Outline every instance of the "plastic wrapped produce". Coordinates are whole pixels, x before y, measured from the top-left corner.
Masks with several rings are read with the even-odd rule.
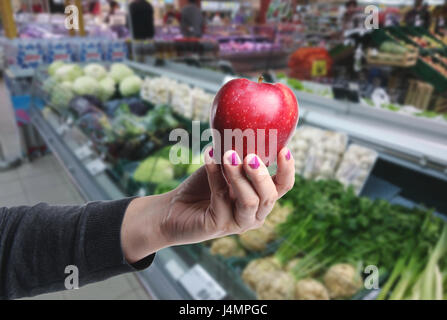
[[[192,116],[192,120],[204,121],[205,122],[209,121],[209,113],[213,102],[214,96],[205,92],[203,89],[197,88],[193,88],[190,93],[191,97],[191,104],[193,109]]]
[[[336,179],[338,180],[347,187],[352,185],[358,195],[361,191],[374,165],[378,155],[376,151],[358,145],[352,144],[345,153],[336,174]]]
[[[99,101],[97,101],[90,96],[78,96],[71,99],[71,100],[69,104],[69,108],[72,113],[77,117],[81,117],[86,114],[88,113],[95,112],[99,112],[100,109],[102,109],[102,103]]]
[[[172,96],[172,90],[176,89],[178,85],[177,81],[170,79],[166,77],[160,77],[154,78],[146,77],[143,82],[141,88],[141,97],[146,100],[154,104],[171,104]]]
[[[320,129],[308,126],[304,126],[296,131],[295,135],[292,138],[288,146],[293,154],[295,162],[295,169],[298,174],[302,174],[306,164],[309,154],[309,152],[312,146],[317,144],[323,136],[325,132]]]
[[[261,279],[268,274],[275,271],[280,271],[281,267],[277,260],[271,257],[266,257],[268,258],[263,258],[252,260],[245,268],[242,273],[242,279],[248,286],[254,290],[256,290],[257,286]]]
[[[330,179],[334,177],[342,156],[346,148],[347,142],[347,138],[346,134],[327,131],[317,137],[316,143],[312,143],[309,149],[305,164],[302,173],[303,177],[310,179]]]
[[[328,291],[322,283],[314,279],[303,279],[298,281],[295,286],[295,299],[300,300],[329,300],[329,295]]]
[[[324,283],[328,290],[331,298],[348,298],[353,296],[362,286],[362,282],[360,276],[352,265],[348,264],[337,264],[330,267],[324,276]]]
[[[154,78],[146,77],[143,82],[141,90],[141,97],[145,100],[157,104],[165,104],[172,105],[174,112],[187,118],[193,120],[208,121],[209,113],[214,97],[212,94],[206,93],[203,89],[194,87],[193,89],[190,86],[165,77],[156,77]]]
[[[104,144],[110,138],[110,134],[112,129],[111,125],[108,119],[104,113],[100,112],[91,112],[85,114],[77,120],[77,126],[96,144]]]
[[[176,89],[172,91],[172,104],[173,110],[177,113],[182,115],[187,118],[192,118],[193,114],[193,111],[191,97],[191,90],[188,84],[177,84]]]
[[[120,137],[132,137],[144,134],[146,130],[143,122],[138,117],[131,114],[123,114],[118,115],[113,121],[112,123],[115,134]]]
[[[239,245],[237,241],[234,237],[224,237],[215,240],[212,242],[210,250],[211,254],[216,255],[220,255],[224,257],[241,257],[245,256],[245,251]]]
[[[290,300],[294,298],[295,279],[291,274],[283,271],[276,271],[267,274],[260,280],[256,287],[256,292],[259,299],[264,300]]]

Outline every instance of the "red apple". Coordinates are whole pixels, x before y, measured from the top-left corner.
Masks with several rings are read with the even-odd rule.
[[[274,162],[279,151],[286,145],[296,129],[299,116],[298,103],[294,94],[288,87],[280,83],[275,84],[263,83],[261,77],[258,83],[245,79],[234,79],[225,84],[219,91],[215,97],[211,111],[210,120],[211,127],[219,132],[220,137],[214,136],[214,144],[216,156],[221,156],[230,149],[237,151],[241,158],[250,153],[256,153],[266,165]],[[254,133],[256,139],[243,139],[243,149],[240,144],[236,143],[234,139],[225,135],[225,129],[235,130],[239,129],[243,132],[250,128]],[[265,135],[261,131],[257,129],[264,129]],[[274,143],[276,133],[276,149]]]

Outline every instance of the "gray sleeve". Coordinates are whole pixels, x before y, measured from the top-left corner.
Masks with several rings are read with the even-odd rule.
[[[65,274],[65,268],[70,265],[77,266],[79,273],[79,286],[98,281],[120,274],[143,269],[149,266],[154,258],[154,254],[147,257],[133,265],[129,265],[125,260],[122,250],[120,235],[122,221],[128,205],[133,198],[103,202],[92,202],[82,206],[51,206],[43,203],[30,207],[25,206],[9,208],[0,208],[0,299],[12,299],[65,289],[65,279],[69,274]]]

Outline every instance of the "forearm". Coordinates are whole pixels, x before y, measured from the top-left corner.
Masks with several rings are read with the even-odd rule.
[[[123,253],[126,260],[130,263],[134,263],[149,255],[154,253],[161,249],[175,244],[169,241],[163,232],[162,227],[163,217],[169,214],[169,206],[173,192],[161,195],[149,196],[134,199],[129,205],[124,216],[121,232],[121,237]]]
[[[65,268],[69,265],[75,265],[79,271],[79,286],[108,278],[118,274],[136,270],[126,261],[122,246],[121,236],[123,220],[128,206],[132,199],[124,199],[119,201],[101,202],[94,202],[81,206],[49,206],[45,204],[40,204],[33,207],[19,207],[8,209],[4,208],[0,209],[0,297],[9,299],[65,289]],[[150,257],[144,261],[148,265],[152,261]]]

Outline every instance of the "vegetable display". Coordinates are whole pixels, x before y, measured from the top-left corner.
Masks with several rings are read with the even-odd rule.
[[[447,299],[447,228],[444,221],[429,210],[420,206],[409,208],[392,204],[384,200],[373,200],[358,196],[378,156],[376,151],[354,144],[348,144],[348,138],[345,134],[323,130],[307,126],[299,128],[288,146],[293,154],[297,174],[294,188],[278,201],[261,228],[211,241],[209,252],[230,265],[234,264],[243,282],[261,299],[323,300],[361,298],[364,285],[364,267],[370,265],[377,266],[381,276],[379,299]],[[48,66],[49,77],[42,83],[42,88],[47,94],[51,107],[73,118],[76,124],[113,166],[118,179],[125,180],[127,184],[122,183],[129,195],[166,192],[175,188],[187,177],[203,165],[203,156],[185,147],[172,150],[166,134],[174,128],[181,127],[184,119],[207,120],[214,95],[164,77],[141,79],[125,64],[113,64],[109,69],[97,63],[82,67],[58,62]],[[186,163],[174,164],[169,158],[174,155],[186,159]],[[305,89],[301,82],[283,78],[298,88]],[[430,111],[418,111],[418,116],[435,117]],[[391,105],[387,108],[401,113],[404,107]],[[385,49],[393,51],[402,50],[388,45]]]

